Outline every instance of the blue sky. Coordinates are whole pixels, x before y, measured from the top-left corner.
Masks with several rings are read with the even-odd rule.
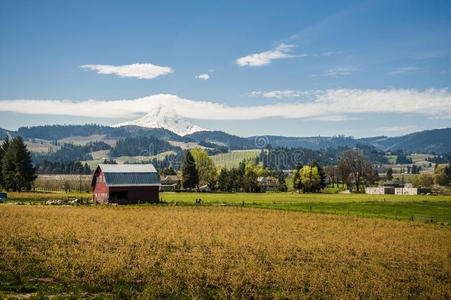
[[[447,1],[398,1],[96,1],[0,1],[0,127],[9,129],[40,124],[71,124],[90,123],[113,124],[137,118],[160,105],[167,105],[202,127],[226,131],[243,136],[266,134],[298,136],[336,135],[341,134],[357,136],[398,135],[418,130],[451,127],[451,2]]]

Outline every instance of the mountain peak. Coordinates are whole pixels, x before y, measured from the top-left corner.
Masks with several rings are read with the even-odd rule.
[[[163,128],[171,131],[177,134],[182,136],[190,134],[201,131],[209,131],[196,125],[195,125],[189,120],[182,117],[174,110],[164,105],[159,105],[153,110],[139,119],[128,121],[111,126],[114,127],[118,127],[122,126],[133,125],[148,128]]]

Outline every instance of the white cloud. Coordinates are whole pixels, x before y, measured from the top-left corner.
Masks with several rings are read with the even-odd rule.
[[[358,68],[351,66],[343,66],[339,67],[336,67],[332,68],[327,71],[326,70],[325,76],[337,76],[350,75],[355,72],[358,71]]]
[[[280,102],[268,105],[244,106],[231,106],[208,101],[195,101],[168,94],[159,94],[141,98],[128,100],[90,100],[79,102],[67,100],[1,100],[0,111],[5,111],[30,114],[64,115],[103,118],[136,118],[162,105],[169,106],[183,117],[198,119],[223,120],[250,120],[270,117],[293,118],[324,118],[332,116],[359,117],[359,114],[371,113],[413,114],[426,116],[432,118],[451,118],[451,93],[446,89],[430,89],[421,91],[414,89],[365,90],[351,89],[333,89],[329,90],[315,90],[302,92],[310,95],[308,101],[296,102]]]
[[[266,92],[260,91],[253,91],[248,95],[253,97],[257,96],[261,96],[265,98],[276,98],[280,99],[285,98],[299,97],[301,96],[301,92],[290,90],[276,90],[274,91],[270,91]]]
[[[236,63],[241,66],[253,66],[251,67],[268,65],[271,61],[275,59],[288,58],[307,56],[307,54],[300,54],[294,55],[289,53],[295,45],[292,45],[281,43],[276,49],[259,53],[251,54],[240,58],[236,60]]]
[[[310,118],[310,120],[323,121],[337,122],[353,120],[360,120],[360,118],[353,117],[349,117],[344,115],[325,115],[321,116]]]
[[[205,74],[200,74],[194,77],[198,78],[196,79],[208,80],[210,76],[208,74],[204,73]]]
[[[379,128],[379,130],[387,132],[395,132],[410,133],[418,131],[425,129],[416,125],[408,125],[406,126],[401,126],[383,127]]]
[[[401,67],[396,69],[392,71],[387,73],[387,75],[392,76],[404,73],[414,71],[419,69],[415,67],[407,66],[409,67]]]
[[[84,69],[97,71],[98,74],[114,74],[120,77],[132,77],[142,79],[152,79],[162,75],[165,75],[174,71],[170,67],[166,67],[154,65],[149,63],[145,64],[136,63],[136,64],[118,66],[108,65],[85,65],[79,66]]]

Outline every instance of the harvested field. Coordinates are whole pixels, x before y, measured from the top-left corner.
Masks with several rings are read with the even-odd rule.
[[[63,207],[0,205],[0,277],[0,295],[37,292],[42,295],[79,295],[83,293],[111,293],[128,297],[268,297],[309,298],[419,298],[446,299],[450,297],[451,283],[450,273],[451,231],[448,226],[346,216],[310,214],[287,211],[225,207]]]

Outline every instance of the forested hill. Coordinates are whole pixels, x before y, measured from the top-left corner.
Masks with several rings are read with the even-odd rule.
[[[14,134],[9,131],[5,129],[0,128],[0,139],[3,140],[6,136],[10,135],[13,136]]]
[[[397,137],[388,137],[384,136],[365,138],[357,138],[343,136],[327,137],[295,137],[273,136],[257,136],[244,138],[232,135],[219,131],[213,131],[199,132],[186,136],[194,140],[220,144],[228,146],[232,150],[264,148],[268,145],[275,147],[297,148],[300,147],[316,150],[331,148],[346,147],[355,147],[359,144],[374,146],[377,150],[388,151],[401,150],[405,152],[414,153],[436,153],[438,154],[451,152],[451,128],[445,128],[418,132]]]
[[[360,139],[361,142],[367,144],[372,145],[377,148],[386,151],[390,151],[400,149],[408,153],[443,153],[451,152],[451,128],[445,128],[443,129],[438,129],[422,131],[398,137],[383,137]]]
[[[58,140],[67,138],[69,142],[72,137],[78,137],[101,136],[103,140],[109,139],[116,140],[132,137],[152,137],[166,141],[189,143],[196,143],[200,145],[215,145],[219,148],[231,150],[262,149],[269,145],[273,147],[296,148],[300,147],[315,150],[344,147],[354,147],[358,144],[374,146],[377,150],[388,151],[400,150],[410,153],[434,153],[439,154],[451,152],[451,128],[429,130],[396,137],[388,137],[384,136],[365,138],[357,138],[343,136],[325,137],[301,137],[265,136],[241,137],[221,131],[203,131],[184,136],[178,135],[168,130],[161,128],[152,129],[135,126],[127,126],[116,128],[91,124],[85,125],[50,125],[30,127],[22,127],[15,131],[0,129],[0,138],[4,138],[8,134],[12,136],[19,135],[26,139]]]
[[[184,138],[168,130],[161,128],[146,128],[135,126],[112,127],[92,124],[87,124],[85,125],[49,125],[30,127],[21,127],[15,132],[12,134],[20,135],[24,138],[33,139],[56,140],[78,136],[83,137],[95,135],[103,135],[109,138],[122,138],[138,136],[152,136],[164,140],[183,141]]]

